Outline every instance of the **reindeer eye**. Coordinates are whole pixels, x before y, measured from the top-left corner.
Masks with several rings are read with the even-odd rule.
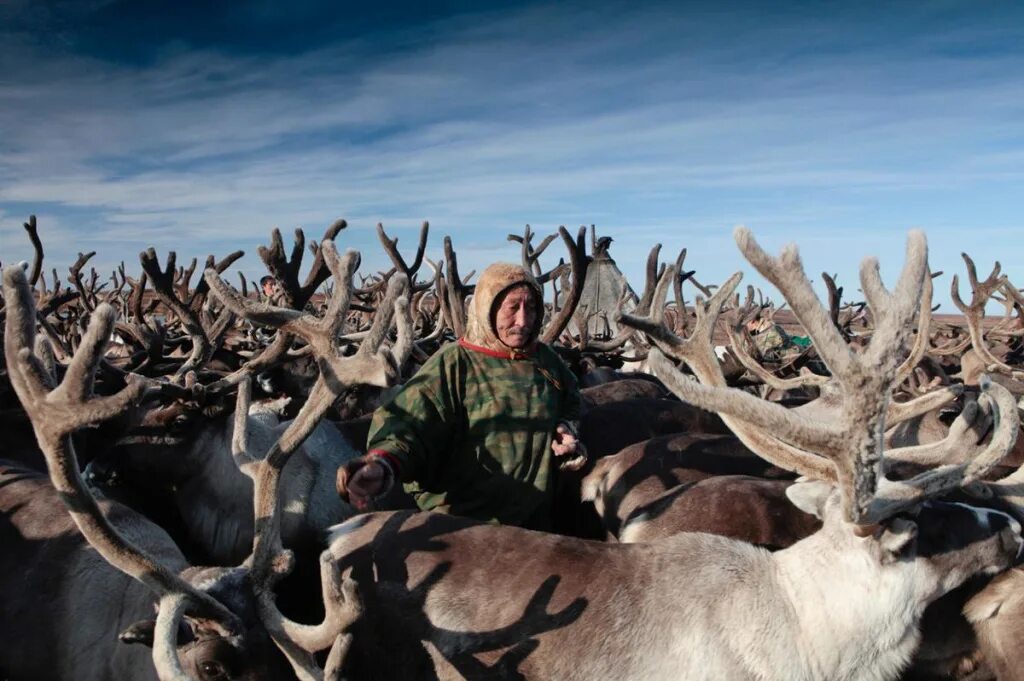
[[[218,681],[229,678],[223,666],[216,662],[212,661],[204,661],[199,664],[200,671],[204,680],[205,681]]]

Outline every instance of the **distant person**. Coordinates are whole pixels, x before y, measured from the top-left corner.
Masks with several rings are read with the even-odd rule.
[[[260,280],[260,288],[263,292],[263,295],[271,305],[284,306],[284,292],[281,288],[281,284],[276,277],[273,277],[268,274]]]
[[[780,325],[774,323],[771,319],[764,317],[758,317],[748,322],[746,327],[762,359],[769,361],[780,361],[790,348],[796,347],[792,339]]]

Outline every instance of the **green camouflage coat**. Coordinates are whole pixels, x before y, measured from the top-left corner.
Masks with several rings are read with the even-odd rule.
[[[792,346],[792,342],[789,336],[782,327],[776,324],[772,324],[762,331],[753,335],[753,340],[759,352],[764,359],[771,360],[776,360],[780,359],[787,349]]]
[[[384,454],[421,508],[538,529],[549,528],[556,467],[551,446],[556,425],[561,422],[576,432],[581,402],[575,377],[551,348],[535,341],[528,352],[511,350],[498,340],[491,323],[494,301],[506,288],[526,282],[540,299],[540,289],[529,275],[519,266],[499,265],[487,269],[478,283],[468,321],[466,338],[437,352],[390,403],[376,410],[370,427],[368,453]]]

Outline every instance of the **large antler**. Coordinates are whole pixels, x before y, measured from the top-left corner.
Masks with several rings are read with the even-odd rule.
[[[705,386],[689,382],[660,354],[652,354],[651,365],[666,384],[683,399],[700,407],[719,412],[747,445],[772,462],[810,476],[835,481],[841,490],[846,517],[857,524],[872,524],[926,498],[979,479],[1007,453],[1011,435],[1018,423],[1012,396],[999,386],[986,384],[996,429],[988,446],[971,462],[943,466],[905,481],[895,482],[882,478],[883,435],[888,404],[900,368],[927,271],[927,248],[923,233],[912,232],[908,241],[907,262],[894,292],[890,293],[880,281],[877,259],[867,258],[861,266],[861,284],[877,326],[871,340],[859,355],[851,350],[815,295],[795,247],[787,247],[777,259],[760,249],[747,229],[737,228],[735,238],[746,259],[779,289],[811,339],[839,387],[841,403],[835,418],[827,422],[813,421],[776,404],[767,403],[741,391],[727,388],[709,347],[713,322],[708,325],[707,312],[690,339],[684,340],[669,334],[659,320],[624,320],[646,331],[662,350],[688,363]],[[740,279],[737,273],[717,292],[708,305],[716,318],[724,301],[723,292],[731,293]]]
[[[321,371],[308,399],[297,416],[262,460],[249,459],[241,469],[254,479],[254,508],[257,526],[251,559],[253,580],[266,627],[303,679],[319,679],[319,671],[306,653],[324,649],[329,645],[347,646],[340,632],[359,615],[354,586],[341,584],[336,567],[322,556],[325,604],[328,612],[323,624],[313,627],[297,624],[284,617],[276,607],[272,587],[291,570],[291,556],[281,547],[278,487],[281,471],[293,451],[302,443],[345,388],[358,383],[386,386],[393,382],[412,348],[412,321],[408,306],[408,281],[404,275],[392,276],[386,297],[379,306],[371,328],[355,355],[343,358],[338,341],[353,294],[352,278],[359,263],[359,254],[351,250],[339,258],[332,240],[321,243],[321,253],[335,280],[334,293],[322,320],[302,311],[279,308],[241,298],[210,269],[205,276],[214,294],[237,314],[257,323],[268,324],[307,340]],[[245,437],[237,433],[238,423],[244,423],[249,380],[245,380],[236,412],[236,436],[233,443],[236,459],[241,458]],[[398,318],[398,338],[391,351],[383,346],[394,317]]]
[[[302,309],[317,289],[327,278],[330,274],[324,263],[322,243],[333,240],[339,232],[347,227],[347,222],[340,218],[328,227],[321,241],[321,248],[315,251],[314,261],[304,283],[300,286],[298,280],[305,244],[305,237],[302,228],[295,229],[295,238],[290,259],[286,257],[281,232],[277,229],[273,230],[271,248],[259,246],[258,253],[270,272],[280,282],[286,303],[294,309]]]
[[[951,282],[951,296],[955,305],[965,316],[974,349],[983,361],[989,371],[996,371],[1020,378],[1023,375],[993,355],[984,337],[983,321],[985,314],[985,305],[994,292],[1005,287],[1007,280],[1006,275],[1000,276],[1001,266],[998,260],[994,265],[992,272],[983,282],[979,282],[974,261],[965,253],[961,253],[967,268],[972,297],[970,305],[965,304],[960,296],[958,275],[954,275]]]
[[[531,226],[527,223],[522,236],[511,234],[507,236],[508,240],[519,243],[521,247],[522,266],[530,272],[541,286],[558,277],[566,267],[565,263],[560,264],[546,273],[542,273],[539,258],[549,245],[556,238],[558,234],[551,234],[544,238],[538,247],[533,247],[532,240],[534,235]]]
[[[385,300],[379,307],[372,326],[355,355],[344,358],[338,340],[352,297],[352,276],[359,262],[359,254],[351,250],[339,259],[333,240],[322,243],[321,251],[336,281],[334,294],[322,320],[304,312],[276,307],[243,299],[211,270],[205,274],[213,292],[236,314],[257,323],[276,327],[284,332],[302,337],[309,344],[320,368],[320,375],[299,415],[285,431],[266,458],[268,478],[263,486],[267,493],[257,495],[258,515],[261,519],[276,517],[276,500],[271,492],[276,490],[276,476],[287,457],[308,435],[333,402],[349,385],[358,384],[385,386],[392,384],[399,374],[399,369],[411,350],[412,323],[406,295],[409,284],[403,275],[392,277]],[[257,533],[254,549],[258,560],[266,552],[276,553],[277,544],[268,540],[276,536],[275,523],[269,523],[267,533]],[[396,312],[398,320],[398,338],[391,350],[385,347],[384,342]]]
[[[421,226],[419,241],[416,254],[412,265],[407,265],[398,248],[398,238],[391,239],[387,235],[381,223],[377,223],[377,235],[394,266],[392,272],[385,273],[385,279],[390,278],[394,271],[401,272],[407,277],[414,292],[430,288],[430,283],[415,285],[415,276],[423,262],[429,231],[429,222],[424,221]]]
[[[140,254],[140,262],[145,273],[152,284],[154,292],[160,300],[179,320],[191,339],[192,347],[189,357],[174,374],[174,380],[179,382],[189,371],[194,371],[206,363],[212,355],[214,348],[196,313],[188,304],[187,280],[184,285],[186,291],[175,290],[175,272],[176,254],[173,250],[168,253],[166,268],[162,270],[154,248],[150,248]]]
[[[188,681],[176,652],[178,624],[185,614],[208,620],[227,635],[241,635],[243,628],[237,617],[210,596],[199,591],[122,536],[104,516],[81,478],[71,436],[78,429],[97,424],[123,413],[130,405],[140,402],[147,388],[147,382],[135,379],[116,395],[95,398],[92,393],[93,379],[114,324],[114,309],[106,304],[99,305],[93,313],[87,330],[60,383],[55,382],[53,359],[45,340],[34,353],[36,338],[34,303],[25,275],[20,267],[8,267],[4,272],[3,282],[7,308],[5,328],[5,357],[11,382],[32,422],[39,445],[46,458],[51,480],[81,533],[105,560],[118,569],[143,583],[159,596],[159,610],[152,660],[162,681]]]

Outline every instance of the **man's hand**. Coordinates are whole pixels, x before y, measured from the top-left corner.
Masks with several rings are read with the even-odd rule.
[[[576,436],[563,424],[559,424],[556,429],[551,447],[556,457],[567,457],[560,465],[561,470],[579,471],[587,461],[585,449]]]
[[[364,511],[369,509],[371,501],[384,490],[386,473],[383,466],[373,460],[363,457],[350,461],[338,469],[336,483],[338,492],[342,499],[347,501],[360,511]]]

